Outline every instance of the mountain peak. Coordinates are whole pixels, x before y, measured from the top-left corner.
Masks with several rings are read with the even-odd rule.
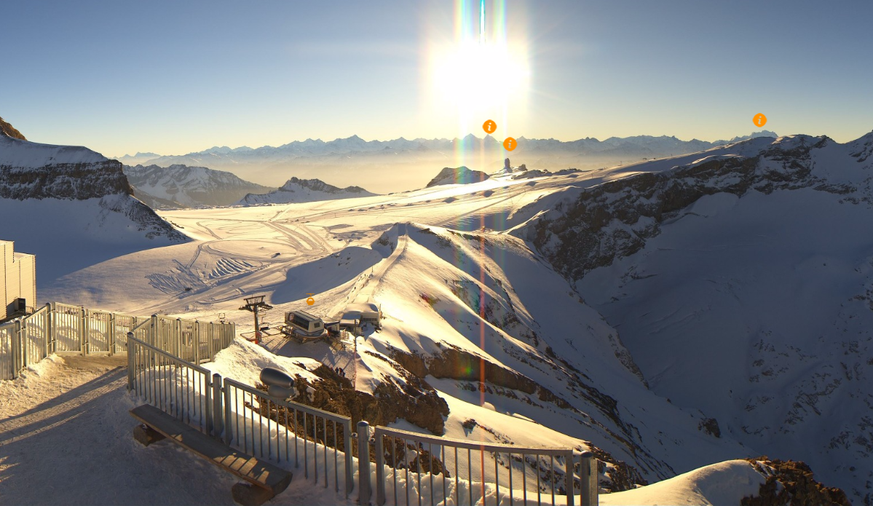
[[[23,140],[28,140],[21,133],[10,124],[2,119],[0,116],[0,133],[12,138]]]

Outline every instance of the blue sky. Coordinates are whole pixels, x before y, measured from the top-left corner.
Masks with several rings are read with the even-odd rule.
[[[111,157],[142,150],[177,155],[218,145],[276,145],[308,138],[332,139],[356,134],[365,139],[456,137],[471,132],[482,136],[481,123],[490,116],[498,122],[498,136],[570,139],[648,134],[715,140],[753,132],[752,116],[761,111],[770,119],[765,128],[781,133],[826,134],[843,143],[873,130],[873,67],[870,63],[872,2],[634,0],[520,2],[487,0],[489,42],[497,42],[505,25],[506,52],[524,68],[524,80],[499,68],[483,67],[490,74],[471,80],[467,67],[451,66],[458,43],[459,10],[477,23],[478,1],[323,1],[261,0],[255,2],[83,0],[72,2],[29,0],[0,6],[0,30],[6,43],[0,66],[0,115],[35,142],[86,145]],[[506,81],[524,82],[508,95],[473,112],[470,107],[479,101],[458,95],[476,90],[488,97]],[[443,67],[433,66],[440,54]]]

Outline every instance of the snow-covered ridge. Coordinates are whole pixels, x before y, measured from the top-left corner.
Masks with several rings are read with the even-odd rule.
[[[88,261],[115,253],[134,251],[152,246],[185,241],[186,237],[161,218],[150,208],[132,196],[132,190],[119,162],[110,160],[87,148],[39,144],[0,135],[0,208],[4,215],[27,218],[8,221],[3,228],[4,240],[14,240],[25,251],[37,255],[40,283],[87,265]],[[39,234],[32,231],[39,224]]]
[[[307,202],[373,196],[374,194],[358,186],[352,186],[341,188],[328,184],[318,179],[301,179],[293,177],[277,190],[266,194],[248,194],[237,203],[241,205],[276,204]]]
[[[174,165],[167,167],[135,165],[137,166],[124,166],[124,171],[134,189],[135,196],[155,209],[164,209],[190,207],[221,206],[234,204],[250,192],[269,192],[270,188],[246,181],[229,172],[213,170],[205,167],[191,167],[183,165]]]
[[[121,169],[121,164],[84,147],[59,146],[35,143],[0,135],[0,198],[8,198],[20,200],[31,198],[41,199],[48,198],[74,199],[79,200],[99,197],[112,194],[132,194],[131,189]]]
[[[867,374],[873,325],[869,226],[873,204],[869,158],[873,136],[869,135],[842,145],[826,137],[799,135],[764,141],[757,139],[687,157],[670,167],[669,160],[636,165],[594,186],[567,189],[547,205],[532,204],[539,216],[514,232],[525,238],[574,286],[580,295],[622,331],[622,339],[654,391],[682,406],[694,406],[716,419],[721,432],[765,453],[807,462],[826,483],[839,486],[861,504],[869,492],[863,484],[873,479],[869,438],[873,425],[868,417],[873,387]]]
[[[13,138],[0,134],[0,165],[14,168],[21,167],[42,167],[47,165],[96,163],[109,161],[109,159],[98,153],[85,147],[77,146],[63,146],[37,143]]]

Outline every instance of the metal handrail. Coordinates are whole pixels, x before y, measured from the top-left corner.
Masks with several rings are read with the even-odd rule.
[[[214,402],[214,381],[220,381],[220,375],[213,379],[211,371],[201,366],[185,361],[157,347],[137,339],[132,332],[128,332],[128,388],[147,401],[177,419],[191,423],[192,418],[202,432],[209,434],[213,432]],[[170,384],[163,378],[158,377],[158,368],[170,366],[175,377],[185,380]]]
[[[481,450],[491,452],[498,452],[505,453],[510,450],[514,453],[528,452],[527,450],[534,451],[540,455],[555,456],[565,456],[568,452],[572,453],[573,449],[561,448],[532,448],[520,447],[516,445],[472,442],[465,440],[424,435],[419,433],[398,429],[376,426],[374,429],[374,436],[385,435],[392,437],[400,437],[404,439],[409,439],[441,446],[450,446],[462,449]]]
[[[563,485],[567,505],[574,504],[574,476],[575,454],[573,449],[563,448],[533,448],[430,436],[408,431],[375,426],[376,494],[376,505],[381,506],[386,503],[386,458],[391,456],[392,479],[395,505],[399,505],[397,477],[400,469],[405,469],[404,499],[407,505],[411,504],[409,493],[412,484],[417,491],[417,504],[421,506],[423,485],[429,487],[430,505],[444,504],[452,496],[456,505],[466,501],[471,505],[476,504],[473,484],[477,482],[483,504],[486,500],[486,486],[492,485],[498,502],[501,489],[500,455],[505,454],[507,458],[508,483],[503,485],[504,493],[508,492],[510,504],[514,503],[514,496],[520,477],[521,495],[524,504],[528,504],[528,488],[535,484],[527,482],[529,472],[536,476],[536,504],[542,504],[541,459],[546,458],[545,471],[547,477],[546,490],[551,487],[551,503],[555,504],[557,469],[563,468]],[[581,457],[580,476],[582,505],[596,504],[596,464],[591,452],[584,452]],[[464,482],[467,492],[462,495],[461,470],[458,450],[466,450],[466,475]],[[486,477],[485,452],[494,454],[494,468],[493,483]],[[364,487],[364,483],[369,481],[369,469],[362,468],[362,474],[359,478],[362,492],[369,501],[369,487]],[[454,462],[454,486],[449,490],[449,461]],[[473,450],[479,452],[478,464],[480,468],[476,477],[473,473],[474,462]],[[521,469],[515,471],[516,484],[512,482],[514,461],[521,462]],[[409,462],[409,442],[414,443],[415,459]],[[398,463],[397,441],[401,442],[403,464]],[[422,472],[422,460],[426,452],[427,470]],[[385,445],[387,439],[391,451],[386,455]],[[441,484],[442,496],[434,492]],[[442,475],[437,484],[434,476],[438,474]],[[423,481],[424,475],[429,475],[429,483]],[[535,467],[529,460],[530,455],[534,457]],[[438,471],[434,471],[438,461]]]
[[[294,402],[275,398],[262,391],[232,379],[224,377],[224,436],[226,444],[231,444],[235,441],[244,451],[248,451],[249,434],[246,429],[248,419],[252,423],[251,449],[264,457],[263,419],[266,418],[267,434],[267,443],[266,456],[272,459],[271,424],[276,425],[275,460],[282,460],[281,440],[280,429],[284,432],[285,445],[284,460],[290,462],[293,451],[295,466],[300,467],[299,442],[302,428],[304,477],[309,478],[309,443],[311,440],[314,462],[313,470],[316,484],[319,478],[318,435],[319,426],[323,432],[322,449],[322,458],[325,488],[328,488],[329,474],[329,457],[328,422],[331,422],[333,431],[333,461],[335,490],[339,492],[339,466],[340,458],[338,426],[342,427],[344,448],[342,459],[344,463],[345,495],[349,494],[353,488],[352,424],[349,417],[344,416]],[[260,406],[267,404],[268,417],[254,410],[254,401],[256,397]],[[249,394],[251,414],[246,418],[245,411],[245,394]],[[243,409],[241,412],[237,394],[232,389],[243,391]],[[259,425],[257,446],[255,442],[254,425]],[[293,449],[289,447],[290,438],[289,433],[293,433]],[[255,412],[261,418],[257,423],[254,418]],[[276,410],[276,418],[273,419],[273,405]],[[303,415],[302,425],[299,422],[299,414]],[[312,423],[310,427],[308,416],[312,416]],[[289,423],[293,416],[293,429]],[[280,422],[284,413],[284,424]],[[242,420],[242,431],[240,431],[240,420]],[[310,429],[313,433],[310,440]]]

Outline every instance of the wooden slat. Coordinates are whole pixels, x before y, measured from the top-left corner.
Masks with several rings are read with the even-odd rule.
[[[131,416],[183,447],[206,459],[225,470],[254,485],[268,490],[277,495],[286,489],[292,478],[292,473],[239,451],[235,450],[179,421],[151,405],[143,405],[130,410]]]

